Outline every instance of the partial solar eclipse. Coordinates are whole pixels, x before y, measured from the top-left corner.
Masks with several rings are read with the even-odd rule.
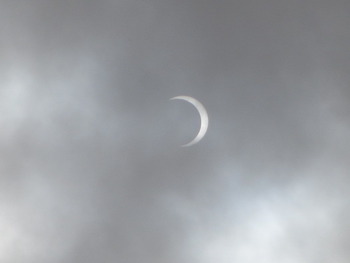
[[[200,116],[200,119],[201,123],[199,131],[197,135],[193,140],[186,144],[182,145],[182,147],[186,147],[191,146],[197,143],[204,137],[206,133],[208,128],[209,120],[207,112],[204,106],[199,101],[192,97],[188,96],[177,96],[170,99],[171,100],[183,100],[188,102],[192,104],[197,110]]]

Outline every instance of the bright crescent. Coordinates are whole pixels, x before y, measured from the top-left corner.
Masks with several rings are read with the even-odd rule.
[[[177,96],[170,99],[171,100],[176,100],[176,99],[180,100],[184,100],[192,104],[197,110],[199,112],[200,118],[201,123],[199,131],[197,135],[193,140],[186,144],[182,145],[182,147],[186,147],[191,146],[199,142],[205,135],[207,131],[209,123],[209,120],[207,112],[204,106],[199,101],[192,97],[188,96]]]

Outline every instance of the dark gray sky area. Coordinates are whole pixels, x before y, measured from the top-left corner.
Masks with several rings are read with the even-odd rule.
[[[350,2],[346,0],[211,0],[50,0],[1,0],[0,9],[0,263],[234,263],[348,263],[350,256],[349,172],[350,168]],[[208,132],[201,142],[191,147],[179,147],[194,138],[199,126],[198,112],[187,102],[168,99],[180,95],[193,96],[205,105],[210,119]]]

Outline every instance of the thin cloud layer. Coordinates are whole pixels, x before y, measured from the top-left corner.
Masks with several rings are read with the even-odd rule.
[[[348,195],[347,191],[350,149],[349,140],[349,57],[349,4],[345,2],[277,1],[97,1],[76,1],[10,1],[1,3],[0,14],[1,53],[0,128],[0,262],[165,262],[169,263],[256,262],[347,262],[349,237]],[[178,147],[195,136],[199,123],[197,114],[189,105],[170,102],[169,98],[180,95],[193,96],[202,102],[208,111],[210,124],[206,137],[194,147]]]

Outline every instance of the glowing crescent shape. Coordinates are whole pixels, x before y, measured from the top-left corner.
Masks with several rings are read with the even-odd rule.
[[[182,147],[192,146],[193,145],[197,143],[204,137],[206,133],[208,128],[209,120],[207,112],[203,105],[197,100],[192,97],[188,96],[177,96],[172,98],[169,100],[173,100],[177,99],[180,100],[184,100],[192,104],[197,110],[199,112],[201,123],[199,131],[197,135],[193,140],[186,144],[182,145]]]

